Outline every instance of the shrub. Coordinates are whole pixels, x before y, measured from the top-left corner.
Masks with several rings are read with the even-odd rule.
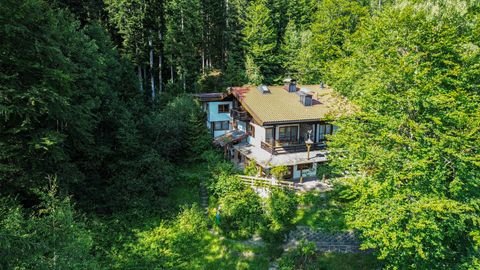
[[[227,173],[221,173],[221,174],[216,177],[215,177],[214,181],[210,184],[209,188],[215,197],[220,198],[227,195],[227,194],[237,192],[243,191],[245,188],[244,184],[243,184],[239,178],[233,175],[231,175]]]
[[[162,222],[155,227],[149,230],[136,232],[137,241],[127,245],[128,254],[122,255],[124,261],[123,264],[127,268],[156,269],[185,269],[186,266],[191,264],[196,258],[204,257],[206,244],[203,239],[207,233],[207,224],[201,209],[196,205],[189,207],[184,207],[177,217],[169,222]]]
[[[281,270],[294,269],[313,269],[317,268],[311,263],[315,260],[316,248],[314,243],[305,240],[301,240],[298,246],[293,250],[289,252],[284,256],[282,256],[279,262],[279,266]]]
[[[255,162],[256,161],[250,160],[244,170],[244,174],[250,176],[255,176],[259,174],[259,170]]]
[[[243,189],[245,190],[230,192],[225,194],[219,199],[220,213],[220,228],[226,233],[235,238],[248,238],[259,229],[264,220],[263,212],[259,196],[255,192],[250,189]]]
[[[280,180],[284,179],[284,177],[288,172],[288,167],[286,166],[276,166],[278,167],[273,167],[270,171],[274,178]]]
[[[282,190],[272,190],[271,196],[267,200],[266,206],[267,214],[272,229],[277,231],[281,231],[289,229],[296,214],[297,207],[298,203],[294,193],[292,191]]]

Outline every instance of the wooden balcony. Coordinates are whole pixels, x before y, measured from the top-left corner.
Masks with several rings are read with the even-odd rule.
[[[276,141],[270,143],[261,141],[261,148],[272,154],[276,155],[283,154],[302,152],[307,152],[307,148],[304,142],[287,142],[289,143]],[[325,142],[318,142],[320,143],[315,143],[311,146],[310,151],[326,149],[326,145]]]
[[[239,108],[235,108],[230,110],[230,115],[234,120],[243,121],[250,121],[251,119],[250,115],[243,109]]]

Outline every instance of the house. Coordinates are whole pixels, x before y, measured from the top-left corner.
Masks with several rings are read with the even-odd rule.
[[[225,93],[201,93],[194,96],[202,103],[202,108],[206,113],[207,117],[207,121],[206,121],[208,129],[210,130],[213,137],[218,137],[224,135],[229,131],[232,130],[230,112],[232,108],[233,102],[233,98],[231,94]]]
[[[263,175],[269,175],[270,169],[277,166],[287,166],[288,172],[285,179],[295,179],[315,177],[317,165],[327,161],[325,145],[326,136],[331,134],[337,129],[326,119],[332,119],[338,109],[339,104],[344,104],[344,99],[328,87],[321,85],[309,85],[298,87],[296,80],[286,80],[284,86],[249,86],[229,88],[227,93],[213,93],[197,95],[207,113],[207,123],[217,143],[225,148],[226,156],[239,166],[244,167],[249,161],[254,161]],[[229,109],[229,114],[225,113],[226,105]],[[217,121],[225,121],[220,125]]]

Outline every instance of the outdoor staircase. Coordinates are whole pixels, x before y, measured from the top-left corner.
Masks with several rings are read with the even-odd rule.
[[[328,252],[351,253],[356,253],[361,252],[359,248],[360,243],[353,232],[345,232],[333,233],[321,231],[317,231],[305,226],[297,226],[296,230],[292,230],[288,236],[287,242],[285,245],[285,251],[296,247],[301,240],[304,240],[315,243],[318,252]]]

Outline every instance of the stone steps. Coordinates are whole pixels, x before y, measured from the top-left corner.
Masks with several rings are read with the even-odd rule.
[[[337,233],[330,233],[321,231],[317,231],[305,226],[298,226],[296,230],[290,232],[287,238],[287,243],[285,246],[287,250],[296,247],[301,240],[305,240],[316,244],[316,247],[319,252],[332,252],[353,253],[360,252],[359,247],[360,243],[356,237],[353,232]]]

